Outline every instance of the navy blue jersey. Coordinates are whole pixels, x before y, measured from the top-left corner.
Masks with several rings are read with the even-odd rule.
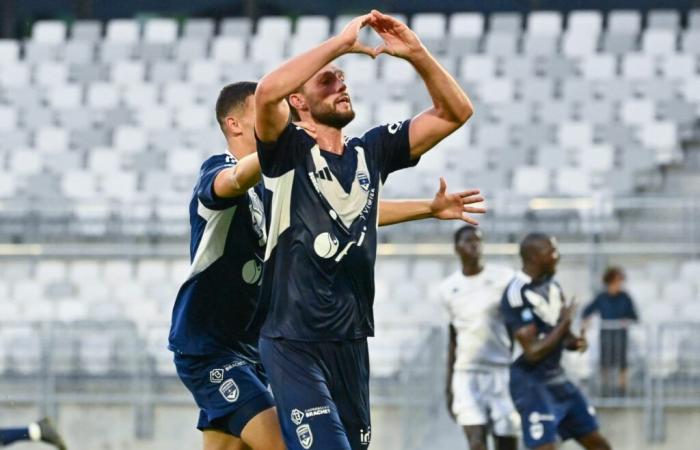
[[[638,316],[631,297],[625,292],[620,292],[616,295],[612,295],[605,291],[597,295],[595,299],[583,310],[583,317],[586,318],[597,312],[603,320],[619,320],[626,319],[638,321]]]
[[[269,229],[259,307],[252,329],[262,325],[261,336],[309,341],[345,340],[358,339],[373,335],[374,264],[376,255],[376,230],[378,223],[378,201],[380,189],[390,172],[417,164],[417,159],[411,161],[408,134],[410,120],[372,128],[360,138],[347,138],[342,156],[326,153],[302,130],[290,123],[275,143],[258,143],[258,152],[267,191],[265,207]]]
[[[257,335],[246,332],[246,326],[254,313],[261,279],[264,248],[266,241],[265,220],[262,201],[263,187],[260,183],[243,195],[233,198],[218,198],[214,191],[214,181],[219,172],[236,164],[236,159],[230,154],[226,153],[211,157],[203,163],[190,205],[191,243],[190,249],[191,267],[189,276],[180,289],[173,309],[169,348],[178,353],[196,355],[236,352],[240,355],[257,361]]]
[[[532,325],[536,327],[538,337],[549,334],[559,321],[560,313],[565,300],[560,286],[553,278],[549,277],[541,280],[534,281],[527,275],[520,270],[507,287],[501,302],[501,309],[510,338],[513,351],[513,367],[530,374],[543,381],[559,378],[563,373],[560,362],[564,346],[563,342],[542,360],[536,363],[527,362],[522,353],[522,349],[514,336],[515,332],[522,327]]]

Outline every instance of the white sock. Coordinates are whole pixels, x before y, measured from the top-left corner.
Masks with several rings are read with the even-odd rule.
[[[32,441],[40,441],[41,439],[41,430],[38,424],[39,423],[32,423],[28,425],[29,436]]]

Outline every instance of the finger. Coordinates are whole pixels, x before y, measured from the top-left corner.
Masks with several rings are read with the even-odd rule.
[[[377,46],[372,50],[375,57],[383,53],[391,55],[391,53],[388,48],[385,44],[381,44]]]
[[[487,211],[487,209],[483,207],[477,207],[465,206],[464,208],[464,212],[474,214],[485,214]]]
[[[480,196],[471,196],[469,197],[464,197],[461,199],[463,204],[471,204],[483,202],[485,201],[484,197]]]
[[[360,43],[357,43],[352,50],[352,53],[356,53],[365,54],[370,56],[374,59],[377,55],[377,51],[373,48]]]
[[[465,214],[462,215],[462,220],[465,222],[470,224],[474,226],[478,226],[479,224],[480,223],[476,220]]]
[[[446,180],[443,178],[445,177],[440,177],[439,182],[439,189],[438,194],[443,195],[444,195],[447,189],[447,187]]]
[[[458,195],[461,197],[467,197],[479,194],[481,193],[480,189],[473,189],[469,190],[466,190],[458,193],[457,195]]]

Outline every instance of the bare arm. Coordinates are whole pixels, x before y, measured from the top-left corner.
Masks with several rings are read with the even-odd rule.
[[[424,82],[433,102],[432,107],[413,118],[410,124],[409,137],[411,148],[411,158],[415,159],[430,149],[465,123],[473,113],[473,107],[469,98],[456,81],[437,61],[422,44],[414,32],[404,24],[390,16],[382,14],[377,11],[372,11],[373,20],[370,25],[384,39],[384,44],[377,49],[380,52],[403,58],[411,63]]]
[[[457,193],[446,193],[447,187],[444,178],[440,178],[440,188],[433,199],[405,200],[384,200],[379,202],[379,225],[382,226],[429,218],[436,218],[442,220],[461,220],[474,225],[478,225],[477,221],[466,214],[470,213],[482,214],[486,212],[485,208],[477,206],[468,206],[473,204],[483,202],[484,198],[479,195],[480,190],[469,190]]]
[[[256,119],[256,132],[260,140],[264,142],[272,142],[276,140],[284,129],[289,119],[289,107],[286,101],[287,96],[295,92],[318,71],[333,60],[346,53],[364,53],[374,56],[374,50],[361,44],[358,40],[359,30],[371,21],[371,15],[358,16],[350,22],[341,33],[327,40],[318,46],[287,61],[283,65],[264,76],[258,84],[255,95]]]
[[[515,337],[523,349],[525,359],[529,362],[534,363],[539,362],[551,353],[571,334],[570,329],[575,303],[562,307],[562,312],[559,321],[549,334],[542,339],[538,339],[536,326],[532,324],[521,327],[515,333]]]
[[[237,197],[244,194],[260,180],[260,166],[257,153],[253,153],[240,159],[236,165],[230,168],[225,169],[218,173],[214,181],[214,193],[221,198],[230,198]]]
[[[453,325],[449,325],[448,350],[447,364],[446,393],[447,405],[448,411],[454,420],[454,414],[452,411],[452,404],[453,398],[452,381],[454,369],[454,364],[456,360],[456,331]]]

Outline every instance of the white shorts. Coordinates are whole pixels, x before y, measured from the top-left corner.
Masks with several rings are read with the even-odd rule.
[[[520,419],[511,399],[508,387],[509,383],[509,372],[506,367],[481,371],[455,371],[452,380],[453,400],[452,409],[458,423],[463,426],[490,425],[492,433],[497,436],[518,436],[520,429]]]

